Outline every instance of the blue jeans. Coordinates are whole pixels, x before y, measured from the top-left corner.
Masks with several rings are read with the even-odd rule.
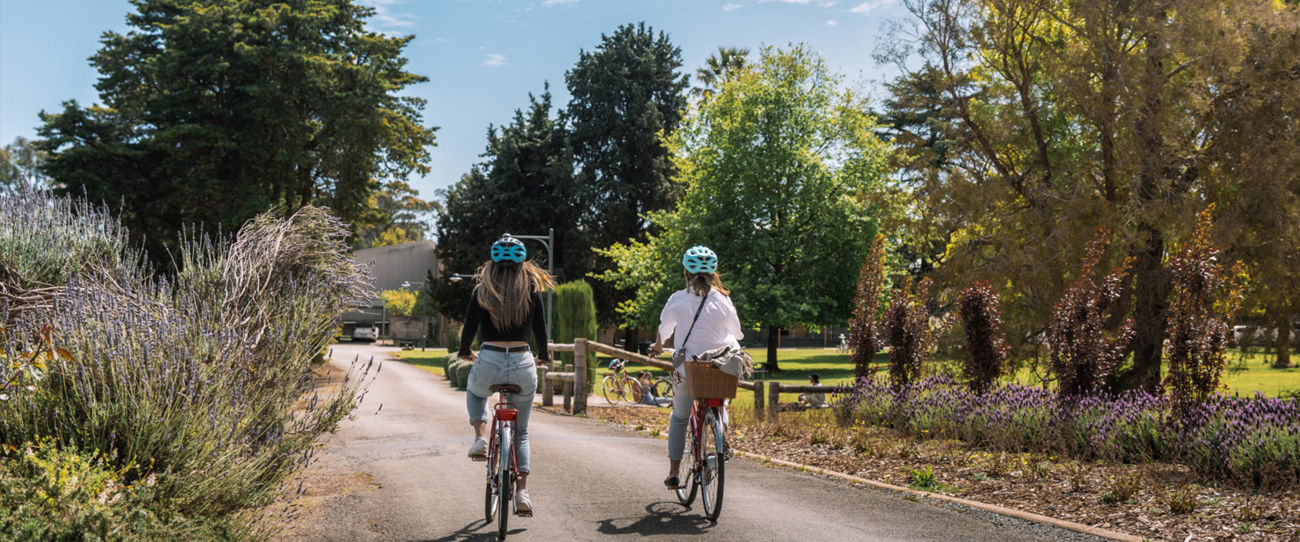
[[[530,473],[530,453],[528,435],[528,424],[537,383],[537,376],[533,354],[527,351],[507,353],[488,350],[480,350],[469,375],[467,385],[467,408],[471,424],[478,422],[490,422],[487,401],[491,395],[490,386],[500,384],[514,384],[521,388],[520,393],[512,395],[510,402],[514,404],[518,411],[516,423],[517,439],[517,458],[519,470],[524,473]]]

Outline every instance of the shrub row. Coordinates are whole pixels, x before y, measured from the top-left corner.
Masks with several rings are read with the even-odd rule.
[[[857,390],[835,406],[841,422],[860,422],[894,428],[916,438],[953,438],[998,450],[1043,452],[1079,458],[1125,462],[1144,461],[1177,461],[1201,475],[1250,487],[1271,488],[1291,487],[1300,482],[1300,401],[1264,397],[1242,398],[1213,395],[1189,412],[1179,412],[1177,400],[1137,390],[1116,394],[1104,393],[1066,400],[1050,390],[1035,387],[999,386],[981,395],[947,377],[930,377],[916,384],[899,387],[877,378],[860,379]]]

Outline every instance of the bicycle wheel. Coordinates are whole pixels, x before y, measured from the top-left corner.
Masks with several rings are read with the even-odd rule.
[[[615,377],[611,375],[604,377],[602,381],[602,396],[607,400],[608,404],[613,405],[617,403],[619,399],[619,389]]]
[[[620,392],[620,398],[630,404],[636,404],[640,403],[643,396],[642,386],[638,381],[629,377],[625,376],[621,378]]]
[[[701,432],[701,450],[702,466],[700,474],[701,498],[706,515],[710,521],[716,521],[721,512],[725,475],[725,458],[723,454],[725,447],[723,428],[716,409],[709,408],[704,418],[704,426]]]
[[[688,436],[687,448],[683,457],[682,466],[684,472],[678,476],[684,476],[687,480],[687,487],[675,491],[680,503],[685,506],[690,506],[694,501],[698,488],[697,467],[697,428],[698,424],[694,411],[688,421],[688,426],[687,430]]]
[[[507,534],[509,513],[514,495],[512,486],[513,482],[511,464],[513,437],[512,425],[504,422],[501,424],[500,439],[500,444],[498,456],[498,487],[500,487],[498,513],[498,540],[504,540]]]
[[[661,398],[666,398],[670,400],[667,406],[671,406],[671,400],[673,396],[673,387],[670,381],[661,378],[654,383],[652,388],[654,396]]]
[[[500,462],[494,461],[495,457],[489,457],[485,496],[485,521],[489,523],[495,518],[499,501],[499,493],[496,484]]]

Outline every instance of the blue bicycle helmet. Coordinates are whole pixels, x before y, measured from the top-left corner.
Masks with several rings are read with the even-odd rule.
[[[522,241],[505,234],[491,246],[491,259],[497,263],[507,262],[514,263],[520,263],[524,261],[527,255],[527,251]]]
[[[696,246],[687,250],[683,256],[682,263],[688,273],[692,274],[703,273],[712,273],[716,271],[717,267],[717,256],[713,251],[706,247],[702,246]]]

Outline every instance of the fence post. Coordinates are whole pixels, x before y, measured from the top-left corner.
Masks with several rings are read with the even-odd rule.
[[[767,408],[768,416],[771,421],[778,421],[779,406],[781,387],[781,383],[776,381],[769,382],[769,398]]]
[[[763,384],[766,380],[755,380],[753,389],[754,395],[754,417],[755,421],[763,421],[765,414],[765,392]]]
[[[572,414],[585,413],[587,396],[587,380],[588,365],[587,361],[588,351],[586,338],[574,338],[574,377],[573,392],[574,398]]]
[[[538,372],[542,398],[542,406],[553,406],[553,387],[549,378],[549,370],[544,367],[539,367]]]
[[[573,387],[573,382],[565,380],[563,384],[563,411],[571,413],[572,411]]]

